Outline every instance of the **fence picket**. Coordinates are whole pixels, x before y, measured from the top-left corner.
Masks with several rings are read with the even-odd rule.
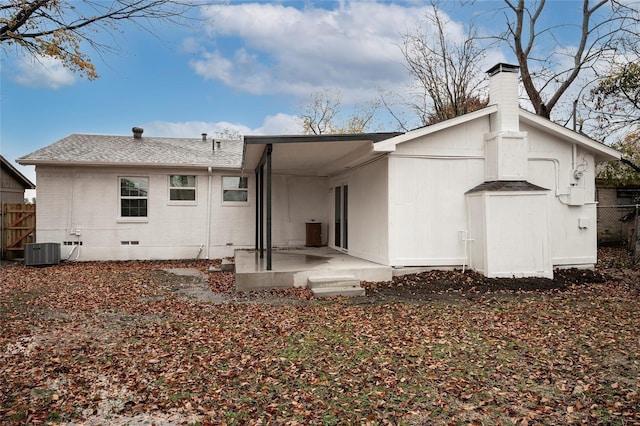
[[[0,210],[2,216],[0,221],[2,257],[4,259],[14,259],[24,256],[24,244],[35,241],[36,208],[36,204],[4,204]]]

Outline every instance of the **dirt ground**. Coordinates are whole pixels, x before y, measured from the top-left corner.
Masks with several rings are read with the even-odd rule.
[[[571,268],[554,270],[554,279],[538,278],[488,278],[469,270],[438,270],[399,276],[388,282],[363,282],[366,292],[366,296],[350,298],[353,304],[376,304],[397,301],[407,301],[413,303],[427,302],[431,300],[453,300],[495,295],[505,297],[546,292],[563,292],[609,281],[617,281],[631,293],[640,295],[640,265],[635,265],[628,251],[620,247],[607,247],[599,249],[597,267],[593,270]],[[208,302],[219,303],[260,303],[272,305],[282,305],[303,304],[313,299],[313,295],[308,288],[298,288],[278,289],[244,292],[235,292],[233,273],[210,273],[208,289],[204,281],[206,276],[203,272],[202,276],[187,276],[167,278],[174,290],[181,292],[186,296]]]
[[[249,424],[257,417],[294,419],[292,400],[312,416],[305,424],[339,424],[344,415],[348,424],[380,424],[385,414],[408,424],[638,424],[637,304],[640,294],[640,266],[633,263],[626,249],[601,248],[596,270],[556,270],[553,279],[489,279],[471,271],[434,271],[398,277],[389,282],[365,282],[366,296],[353,298],[315,299],[307,287],[236,293],[233,272],[208,272],[218,261],[113,262],[67,263],[49,268],[32,268],[16,265],[0,270],[0,336],[0,377],[12,377],[11,381],[0,381],[0,424],[128,425],[225,424]]]
[[[531,294],[547,292],[562,292],[615,280],[632,294],[640,295],[640,265],[635,264],[629,251],[621,247],[603,247],[598,249],[598,264],[594,270],[576,269],[555,269],[553,279],[539,278],[488,278],[470,270],[437,270],[394,277],[392,281],[384,282],[363,282],[362,286],[366,289],[366,296],[350,298],[353,304],[376,304],[403,301],[418,303],[434,300],[447,300],[466,299],[490,295],[508,297],[527,293]],[[213,263],[202,261],[192,262],[176,261],[176,268],[167,267],[158,272],[156,279],[185,298],[210,303],[256,303],[282,306],[304,304],[314,299],[312,292],[307,287],[262,290],[236,293],[233,273],[225,272],[208,273],[209,266],[219,266],[220,260]],[[16,262],[4,262],[3,265],[12,264]]]

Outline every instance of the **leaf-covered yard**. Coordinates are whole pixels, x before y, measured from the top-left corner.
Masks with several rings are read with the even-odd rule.
[[[485,288],[474,273],[436,272],[398,279],[393,283],[369,284],[366,298],[315,300],[303,289],[234,295],[232,273],[209,273],[209,289],[215,297],[199,298],[197,278],[167,273],[164,269],[194,267],[205,273],[212,262],[99,262],[63,264],[44,268],[31,268],[20,265],[4,266],[0,272],[0,419],[3,424],[61,423],[80,424],[426,424],[640,424],[640,296],[637,270],[623,263],[620,251],[601,252],[604,269],[581,280],[534,291]]]

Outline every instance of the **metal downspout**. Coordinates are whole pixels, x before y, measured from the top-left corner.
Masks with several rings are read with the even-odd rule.
[[[208,166],[208,189],[207,210],[206,237],[206,247],[205,258],[208,260],[210,256],[210,243],[211,237],[212,203],[212,195],[213,191],[212,184],[212,168]]]

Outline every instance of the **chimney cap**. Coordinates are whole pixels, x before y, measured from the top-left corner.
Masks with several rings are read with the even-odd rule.
[[[140,139],[142,138],[142,134],[144,130],[144,129],[140,127],[134,127],[132,128],[133,136],[136,139]]]
[[[510,64],[506,63],[498,63],[492,67],[488,70],[485,72],[491,76],[492,76],[500,72],[504,72],[517,73],[520,67],[517,65]]]

